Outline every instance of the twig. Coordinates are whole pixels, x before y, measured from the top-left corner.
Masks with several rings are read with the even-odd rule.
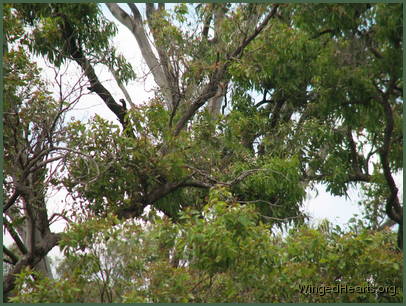
[[[269,206],[276,207],[283,207],[283,205],[281,205],[275,204],[269,201],[258,199],[259,200],[243,201],[236,201],[236,202],[244,204],[255,203],[260,203],[262,202],[268,204]]]

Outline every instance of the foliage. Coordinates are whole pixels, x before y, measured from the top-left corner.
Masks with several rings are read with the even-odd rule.
[[[74,303],[83,300],[84,291],[83,290],[82,285],[78,279],[76,283],[70,280],[52,280],[48,278],[44,278],[40,273],[27,269],[26,269],[18,275],[16,282],[16,287],[19,292],[17,296],[10,298],[10,302],[19,303]]]
[[[211,3],[166,5],[146,3],[144,17],[134,3],[128,3],[128,10],[113,2],[105,5],[116,19],[130,30],[157,86],[151,99],[141,102],[130,96],[125,86],[136,77],[133,68],[111,43],[118,29],[97,3],[65,4],[9,4],[4,7],[6,47],[4,55],[5,101],[5,154],[6,228],[17,245],[7,249],[6,299],[18,302],[400,302],[402,297],[403,208],[393,176],[401,171],[403,162],[402,141],[402,10],[400,4],[295,4]],[[321,182],[332,195],[346,196],[350,187],[362,187],[364,216],[345,231],[326,222],[317,227],[309,226],[302,208],[307,189]],[[41,78],[41,71],[33,61],[33,55],[40,56],[55,71],[73,61],[82,74],[77,83],[79,96],[74,99],[62,94],[64,85],[55,77],[59,90],[52,90]],[[97,96],[118,120],[110,121],[96,114],[87,121],[65,119],[66,112],[86,94]],[[65,190],[70,201],[62,214],[67,223],[65,232],[52,233],[45,193],[52,188]],[[306,285],[327,286],[396,287],[398,292],[323,294],[305,294]],[[65,255],[54,280],[46,277],[34,267],[57,244]],[[101,65],[107,67],[126,99],[110,90],[95,69]],[[395,234],[383,226],[386,217],[399,226],[396,248]]]
[[[45,57],[54,65],[59,66],[68,61],[67,56],[71,51],[73,47],[72,40],[81,45],[80,49],[75,52],[83,52],[89,55],[93,55],[94,63],[100,63],[111,67],[117,71],[120,80],[127,82],[135,77],[132,67],[122,55],[117,54],[116,50],[110,46],[110,40],[117,32],[116,26],[102,16],[99,6],[95,3],[87,4],[64,4],[53,6],[46,4],[18,4],[14,5],[19,18],[33,30],[25,35],[29,49],[34,53]],[[63,36],[65,31],[69,32],[70,37]]]
[[[334,228],[327,222],[316,228],[304,226],[293,229],[285,236],[269,236],[270,226],[262,223],[255,206],[238,204],[227,189],[219,187],[212,190],[203,211],[189,210],[183,213],[178,223],[174,223],[167,218],[151,214],[149,224],[139,224],[128,222],[123,223],[113,219],[98,219],[73,227],[67,234],[69,245],[64,245],[69,255],[60,266],[61,280],[56,282],[56,289],[51,292],[59,297],[51,301],[69,302],[76,298],[84,302],[103,301],[103,296],[109,296],[108,302],[324,302],[398,302],[402,300],[402,266],[401,253],[393,247],[395,235],[389,231],[372,231],[362,228],[357,232],[342,230],[338,227]],[[49,302],[54,296],[48,295],[49,285],[30,281],[26,272],[19,275],[19,286],[25,286],[14,300],[22,302]],[[300,291],[307,285],[322,286],[355,286],[379,288],[383,286],[396,286],[396,295],[391,291],[379,293],[306,294]],[[79,291],[78,287],[87,294],[78,297]],[[89,243],[85,246],[79,246],[83,240]],[[27,295],[34,289],[35,294]],[[89,234],[95,230],[97,235]]]

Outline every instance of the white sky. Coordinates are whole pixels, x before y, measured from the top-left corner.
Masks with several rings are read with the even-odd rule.
[[[314,192],[309,192],[303,208],[306,213],[313,217],[315,222],[326,218],[336,224],[343,225],[355,214],[360,214],[360,210],[357,204],[360,198],[356,189],[349,192],[350,198],[346,199],[343,197],[335,197],[326,192],[324,186],[318,185],[317,187],[318,193],[317,197]],[[115,22],[118,28],[118,34],[114,39],[115,45],[120,53],[124,55],[132,65],[136,71],[137,76],[143,76],[148,69],[143,61],[136,41],[131,32],[114,18],[106,7],[104,6],[103,12],[107,18]],[[135,103],[147,100],[152,94],[150,91],[154,84],[153,78],[149,75],[144,88],[143,80],[133,82],[126,87]],[[96,105],[87,111],[89,117],[93,113],[97,113],[109,119],[116,120],[112,113],[96,95],[92,104]],[[120,91],[113,81],[104,84],[112,91],[114,96],[122,95]],[[109,74],[107,74],[105,79],[109,78]],[[144,11],[140,8],[141,13]],[[121,6],[124,8],[127,6]]]
[[[360,209],[357,203],[361,199],[357,189],[353,189],[349,190],[349,198],[339,197],[335,197],[326,192],[324,186],[317,184],[318,195],[316,196],[315,192],[309,192],[303,208],[304,212],[312,217],[311,222],[316,223],[323,219],[327,219],[333,223],[342,226],[355,214],[361,215]],[[154,85],[153,78],[149,75],[145,80],[143,77],[148,70],[142,59],[138,46],[135,39],[129,30],[114,19],[104,5],[103,11],[107,17],[115,22],[118,28],[118,34],[114,39],[114,43],[120,53],[124,55],[133,66],[137,75],[140,79],[131,82],[126,87],[135,104],[147,101],[153,95],[151,91]],[[94,94],[84,97],[75,109],[67,118],[73,115],[76,119],[85,120],[96,114],[111,120],[117,120],[112,113],[104,104],[99,97]],[[107,87],[116,98],[125,98],[106,69],[95,68],[100,80],[104,80],[103,85]],[[50,203],[51,215],[53,211],[60,211],[63,207],[63,201],[66,195],[63,191],[52,195],[49,200]],[[397,174],[395,179],[400,189],[400,195],[403,195],[403,185],[402,174]],[[56,222],[51,229],[58,232],[63,230],[64,226],[64,222]],[[73,78],[80,73],[72,64],[68,74]],[[44,72],[45,76],[51,81],[53,80],[53,72],[48,73],[49,69],[45,67]],[[50,254],[54,256],[59,254],[58,248],[54,248]],[[38,65],[45,66],[42,60],[38,59]],[[11,241],[6,235],[5,240],[7,244]]]

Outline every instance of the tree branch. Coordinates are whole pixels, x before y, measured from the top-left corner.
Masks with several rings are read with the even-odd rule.
[[[212,80],[207,84],[203,90],[202,94],[192,103],[182,116],[177,123],[173,135],[177,136],[186,125],[187,122],[193,117],[197,110],[207,102],[210,98],[214,97],[217,92],[217,88],[218,84],[217,78]],[[224,69],[220,72],[219,70],[217,73],[218,77],[223,75]]]
[[[21,239],[19,235],[7,220],[8,219],[3,218],[4,225],[16,244],[18,248],[21,252],[24,255],[28,253],[28,249],[27,248]]]
[[[30,253],[22,257],[5,277],[3,283],[3,302],[7,302],[9,298],[10,292],[14,289],[15,285],[16,275],[21,272],[23,268],[28,267],[32,268],[42,260],[54,246],[58,245],[61,238],[61,234],[57,233],[49,233],[44,239],[41,244],[36,245],[35,249]]]
[[[279,4],[275,4],[271,11],[249,37],[244,40],[232,53],[226,56],[226,62],[218,66],[213,73],[209,83],[205,87],[199,97],[192,103],[179,120],[176,125],[173,133],[176,137],[194,115],[199,108],[204,105],[207,101],[215,96],[218,90],[219,82],[221,82],[228,67],[233,61],[241,55],[245,47],[263,30],[270,20],[276,14]]]
[[[155,8],[155,4],[151,3],[146,3],[146,13],[148,25],[151,31],[153,38],[155,42],[155,48],[158,54],[161,67],[168,86],[167,90],[171,97],[171,102],[172,104],[170,109],[174,113],[180,102],[180,93],[178,81],[178,76],[176,76],[174,72],[174,67],[171,65],[166,47],[164,50],[159,44],[159,37],[156,35],[158,32],[154,23],[155,15],[157,11]]]
[[[90,83],[89,89],[97,94],[103,100],[106,105],[117,117],[124,128],[127,126],[124,116],[125,117],[126,110],[119,104],[115,100],[109,91],[102,85],[97,76],[93,68],[90,63],[85,56],[81,47],[77,42],[75,38],[75,34],[71,25],[68,19],[63,16],[64,21],[62,25],[62,34],[66,42],[66,50],[75,62],[81,67],[84,72]]]
[[[261,23],[254,31],[251,35],[244,40],[239,47],[236,48],[234,52],[233,52],[227,57],[230,59],[235,57],[239,57],[244,49],[251,41],[256,38],[260,32],[264,29],[269,22],[275,15],[280,4],[274,4],[272,9]]]
[[[347,131],[346,135],[348,140],[350,151],[352,162],[353,169],[355,173],[356,176],[361,176],[363,175],[363,171],[362,171],[360,162],[359,161],[359,155],[357,152],[357,150],[355,142],[352,135],[352,131],[350,127],[347,127]]]
[[[204,23],[202,31],[202,39],[208,40],[208,34],[210,27],[211,22],[213,17],[212,14],[209,14],[209,15],[205,17]]]
[[[277,171],[270,169],[251,169],[243,172],[236,178],[228,182],[221,182],[213,178],[209,175],[200,170],[188,166],[189,169],[195,170],[194,174],[192,174],[177,182],[168,182],[155,186],[153,190],[149,192],[146,196],[141,196],[136,199],[133,199],[133,204],[128,207],[121,208],[117,212],[118,218],[130,218],[139,217],[142,213],[144,208],[148,205],[153,204],[167,195],[181,188],[187,187],[191,187],[209,189],[216,185],[227,185],[229,186],[237,184],[250,175],[260,171],[271,171],[281,175],[284,175]],[[211,182],[204,182],[195,180],[190,178],[197,172],[198,172],[209,180]],[[164,211],[165,214],[170,215],[169,212]]]
[[[135,105],[132,100],[131,97],[128,92],[125,86],[124,85],[119,79],[117,74],[112,67],[109,67],[110,70],[117,84],[121,90],[124,95],[126,99],[130,105],[131,108],[135,108]]]
[[[313,36],[312,35],[311,39],[315,39],[321,37],[323,35],[328,34],[332,34],[334,35],[337,31],[337,29],[326,29],[317,33]]]
[[[138,9],[134,3],[127,3],[133,15],[131,18],[123,9],[121,9],[117,3],[106,3],[106,4],[110,11],[116,19],[128,28],[136,39],[142,55],[147,64],[148,67],[153,75],[155,81],[159,87],[160,87],[165,98],[166,104],[169,110],[171,110],[172,104],[172,99],[170,93],[168,92],[169,86],[164,73],[160,64],[158,60],[154,54],[151,46],[146,35],[141,15]]]
[[[3,208],[3,213],[7,211],[16,201],[21,194],[21,191],[17,190],[12,194],[12,195]]]
[[[19,257],[10,250],[4,245],[3,246],[3,252],[11,259],[11,263],[14,265],[19,261]]]
[[[244,171],[237,177],[230,181],[224,184],[229,185],[233,185],[237,184],[243,180],[247,177],[251,175],[261,171],[265,171],[274,172],[274,173],[279,175],[284,176],[284,178],[288,180],[288,178],[282,174],[282,173],[275,170],[262,168],[257,168],[259,169],[252,169]]]
[[[394,83],[393,79],[391,79],[387,89],[383,94],[379,100],[384,109],[385,119],[386,124],[384,132],[384,141],[379,153],[383,170],[384,176],[387,182],[390,191],[390,195],[387,200],[386,207],[386,212],[390,218],[400,224],[402,223],[403,215],[403,210],[401,206],[397,195],[398,191],[390,169],[389,162],[389,156],[391,141],[392,134],[394,125],[393,112],[389,102],[389,96],[392,89],[393,89]]]

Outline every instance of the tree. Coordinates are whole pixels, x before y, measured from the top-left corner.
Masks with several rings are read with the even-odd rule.
[[[279,235],[269,236],[270,226],[263,223],[254,204],[238,204],[225,187],[213,188],[203,211],[203,219],[199,211],[187,210],[181,216],[182,222],[174,222],[167,218],[151,214],[149,226],[128,222],[120,222],[116,217],[98,218],[71,228],[70,238],[62,241],[67,257],[60,266],[61,281],[43,280],[39,282],[27,281],[31,272],[27,271],[19,276],[18,285],[19,293],[14,302],[116,302],[120,303],[137,302],[196,302],[200,303],[223,302],[398,302],[402,300],[402,255],[393,247],[396,237],[389,231],[374,232],[354,225],[348,233],[333,227],[327,221],[316,228],[305,226],[292,229],[284,239]],[[311,295],[311,285],[316,286],[349,286],[363,290],[362,294],[347,292],[336,294],[321,290]],[[88,242],[86,251],[81,251],[83,240]]]
[[[346,193],[347,185],[365,181],[370,188],[378,188],[379,192],[374,194],[372,198],[385,197],[385,214],[399,225],[398,245],[402,248],[402,210],[393,173],[402,169],[402,148],[394,143],[401,144],[402,100],[401,62],[402,32],[402,13],[397,5],[315,5],[294,6],[293,13],[280,17],[286,21],[274,28],[279,32],[279,40],[270,35],[272,41],[260,40],[251,48],[258,48],[262,52],[250,53],[237,69],[242,90],[253,89],[263,91],[265,98],[255,106],[266,105],[262,110],[270,119],[265,131],[250,134],[251,140],[262,135],[261,151],[273,151],[278,140],[274,135],[287,141],[278,148],[280,153],[289,150],[288,154],[300,154],[305,181],[324,181],[332,193],[341,195]],[[389,15],[393,16],[391,24],[384,20]],[[293,31],[290,22],[294,22],[298,29]],[[281,138],[279,133],[290,133]],[[292,153],[292,146],[298,150]],[[290,46],[286,52],[286,43]],[[315,11],[319,17],[314,18]]]
[[[24,25],[21,21],[19,14],[10,5],[6,5],[4,11],[5,15],[4,24],[6,39],[3,52],[4,70],[4,136],[4,183],[5,199],[3,209],[3,218],[5,229],[14,241],[13,250],[3,245],[4,261],[10,265],[3,284],[5,300],[13,288],[16,275],[28,266],[51,278],[52,274],[47,255],[49,251],[59,243],[62,234],[52,232],[50,228],[51,224],[65,215],[55,214],[48,216],[47,193],[52,187],[52,181],[60,167],[60,162],[65,156],[67,148],[60,145],[67,142],[65,130],[65,114],[83,95],[84,81],[80,80],[72,88],[65,88],[62,83],[63,75],[55,68],[55,79],[59,81],[60,90],[58,100],[52,96],[45,81],[41,79],[41,71],[29,57],[27,36],[24,32]]]
[[[117,30],[113,23],[104,17],[98,4],[17,4],[8,7],[9,20],[31,29],[23,40],[33,53],[44,58],[57,68],[67,63],[74,63],[88,80],[87,90],[100,98],[117,118],[118,124],[96,116],[88,122],[72,121],[57,132],[51,124],[41,129],[52,135],[60,133],[64,137],[50,141],[45,138],[33,138],[44,153],[39,153],[42,168],[35,183],[29,186],[30,192],[42,192],[51,185],[66,188],[74,202],[70,208],[71,226],[85,229],[97,236],[99,219],[116,215],[121,219],[143,218],[148,207],[161,212],[175,224],[184,225],[185,211],[193,209],[203,218],[210,191],[219,186],[227,187],[233,198],[232,203],[238,203],[256,210],[255,221],[275,227],[298,226],[307,219],[300,210],[307,188],[318,182],[326,183],[328,191],[337,195],[345,195],[349,186],[362,183],[366,195],[365,206],[368,212],[371,202],[399,225],[398,246],[402,248],[402,209],[393,175],[402,169],[402,84],[401,79],[402,11],[397,4],[301,4],[220,4],[176,5],[169,9],[163,4],[145,4],[145,22],[138,6],[129,3],[127,10],[117,4],[106,4],[114,17],[131,31],[157,86],[155,97],[143,105],[129,95],[125,87],[135,76],[131,66],[109,42]],[[111,94],[94,70],[101,65],[108,67],[130,107]],[[46,106],[49,123],[60,117],[73,103],[55,102],[49,96],[46,103],[38,102],[41,107]],[[66,171],[46,182],[46,165],[55,159],[62,161]],[[7,210],[14,209],[16,216],[26,212],[28,220],[37,220],[14,202],[16,187],[11,184]],[[114,301],[108,282],[100,282],[102,300]],[[20,269],[11,273],[7,293],[13,288],[16,275],[24,265],[33,268],[36,263],[22,264]],[[90,241],[66,236],[85,250],[93,245]],[[52,246],[69,244],[57,234]],[[205,255],[178,259],[190,262],[203,260]],[[24,124],[33,127],[40,118],[30,117]],[[218,286],[234,283],[225,276]],[[43,195],[40,204],[34,204],[46,213]],[[39,111],[29,104],[29,111],[36,115]],[[35,259],[43,260],[48,248]],[[167,251],[166,260],[173,258],[172,251]],[[175,259],[173,271],[180,271]],[[255,301],[267,299],[249,295]],[[60,154],[47,159],[47,153]],[[230,293],[230,298],[245,299]],[[210,271],[206,262],[201,269]],[[58,141],[64,144],[58,147],[53,144]],[[43,214],[44,225],[49,221]],[[47,241],[44,235],[38,240]],[[207,239],[198,242],[205,245]]]
[[[18,47],[8,49],[7,44],[3,54],[5,86],[4,124],[6,128],[4,138],[5,150],[4,183],[6,199],[3,210],[4,224],[6,229],[13,239],[18,249],[16,253],[3,246],[3,251],[7,256],[6,260],[14,266],[5,278],[4,288],[6,292],[12,288],[15,276],[26,265],[33,266],[51,276],[49,266],[44,258],[48,251],[57,244],[59,236],[50,231],[45,201],[46,183],[46,165],[61,158],[54,155],[54,145],[60,141],[60,134],[59,123],[62,112],[62,106],[51,99],[45,88],[45,84],[39,78],[39,71],[35,64],[30,62],[18,40],[23,31],[22,25],[12,13],[10,8],[6,8],[5,33],[7,38],[6,42]]]

